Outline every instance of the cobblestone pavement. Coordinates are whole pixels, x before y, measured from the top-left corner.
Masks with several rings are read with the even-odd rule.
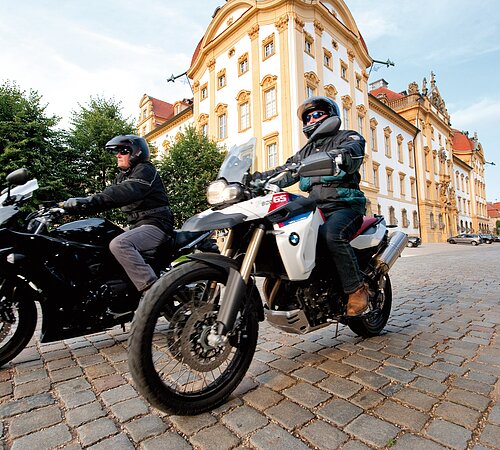
[[[287,334],[262,323],[258,348],[249,373],[227,403],[212,412],[193,417],[168,416],[150,407],[135,391],[127,367],[127,334],[118,327],[108,332],[51,344],[40,344],[36,340],[8,366],[0,369],[0,449],[140,449],[285,449],[290,450],[311,448],[352,450],[373,449],[500,449],[500,344],[496,338],[500,322],[500,280],[499,276],[500,244],[477,246],[430,244],[414,249],[407,249],[392,270],[394,297],[393,313],[383,335],[366,340],[356,337],[345,327],[340,327],[337,338],[333,326],[305,336]]]

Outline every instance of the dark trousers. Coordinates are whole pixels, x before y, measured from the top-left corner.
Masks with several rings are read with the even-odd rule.
[[[339,275],[343,290],[346,294],[350,294],[358,290],[363,284],[363,280],[354,251],[349,242],[352,237],[359,229],[363,221],[363,215],[349,208],[343,208],[330,213],[325,223],[319,229],[320,237],[326,245]]]
[[[150,250],[157,247],[169,237],[161,229],[153,225],[142,225],[125,232],[119,235],[112,240],[109,247],[111,252],[123,267],[138,291],[142,291],[150,286],[156,281],[157,277],[154,271],[144,260],[140,252]]]

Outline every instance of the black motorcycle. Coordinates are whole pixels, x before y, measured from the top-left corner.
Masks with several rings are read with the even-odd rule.
[[[0,197],[0,366],[10,361],[24,349],[34,334],[38,315],[36,301],[41,305],[42,323],[40,341],[44,343],[98,332],[130,321],[139,303],[141,296],[109,250],[109,242],[124,230],[104,218],[95,217],[59,224],[64,217],[65,211],[59,206],[45,206],[34,212],[25,212],[22,207],[38,187],[36,179],[29,180],[27,169],[19,169],[6,176],[8,186]],[[176,232],[174,239],[143,255],[158,275],[169,270],[172,263],[181,256],[198,250],[218,251],[210,233]]]

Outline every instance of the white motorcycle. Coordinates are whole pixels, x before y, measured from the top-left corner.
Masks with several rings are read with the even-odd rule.
[[[272,325],[286,332],[304,334],[332,324],[345,324],[360,337],[377,336],[387,323],[391,311],[392,291],[388,272],[407,244],[408,236],[398,230],[389,235],[383,216],[368,217],[351,243],[370,291],[369,312],[357,317],[346,317],[347,296],[343,293],[338,276],[328,255],[318,237],[318,229],[324,222],[324,217],[313,200],[283,191],[275,184],[280,177],[290,174],[289,169],[268,180],[256,191],[249,184],[249,170],[253,162],[256,142],[253,138],[249,143],[231,149],[221,167],[218,180],[210,184],[207,190],[208,201],[213,207],[187,220],[182,229],[189,231],[225,230],[220,254],[198,253],[189,256],[189,262],[181,264],[160,278],[145,296],[136,312],[129,339],[129,367],[138,390],[152,405],[166,412],[178,414],[198,414],[220,406],[242,380],[252,360],[257,345],[259,321],[267,320]],[[293,170],[301,176],[329,176],[336,171],[336,163],[327,153],[319,153],[306,159]]]

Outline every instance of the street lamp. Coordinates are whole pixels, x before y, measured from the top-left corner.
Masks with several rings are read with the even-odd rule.
[[[493,162],[491,162],[485,161],[484,164],[488,164],[493,166],[497,165]]]

